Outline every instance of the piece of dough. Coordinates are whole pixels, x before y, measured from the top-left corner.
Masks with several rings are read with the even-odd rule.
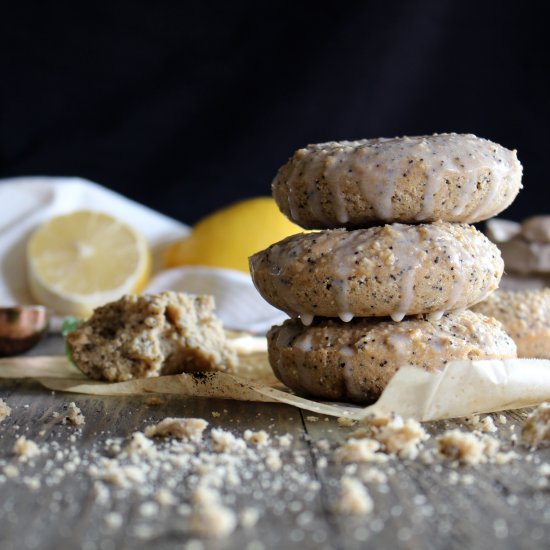
[[[118,381],[187,372],[226,370],[236,365],[237,359],[236,354],[227,344],[222,325],[214,313],[214,299],[210,296],[197,296],[173,292],[165,292],[146,296],[128,295],[95,310],[92,317],[67,336],[66,340],[75,362],[79,369],[91,378],[110,381]]]

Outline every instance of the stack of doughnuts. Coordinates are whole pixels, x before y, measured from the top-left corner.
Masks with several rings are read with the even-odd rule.
[[[403,365],[436,372],[452,359],[515,358],[516,346],[497,321],[468,310],[497,289],[504,267],[498,248],[471,225],[497,214],[510,205],[521,187],[522,169],[515,152],[473,135],[439,134],[429,136],[322,143],[299,149],[279,171],[272,184],[273,195],[283,213],[302,227],[319,231],[297,234],[274,244],[250,258],[251,273],[257,289],[267,301],[292,317],[280,326],[274,326],[268,333],[269,361],[278,379],[297,392],[321,398],[367,403],[377,399],[393,374]]]

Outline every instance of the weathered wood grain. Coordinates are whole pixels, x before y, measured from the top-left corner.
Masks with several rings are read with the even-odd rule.
[[[447,464],[426,465],[419,461],[396,460],[376,467],[388,474],[388,484],[366,483],[375,505],[372,514],[359,519],[340,517],[332,513],[344,467],[329,460],[325,468],[317,443],[326,438],[332,447],[343,440],[351,428],[343,428],[333,419],[308,420],[312,415],[284,405],[241,402],[167,396],[160,405],[151,406],[141,397],[103,397],[53,394],[30,382],[2,380],[0,384],[0,395],[13,409],[13,414],[0,425],[0,461],[14,462],[12,448],[17,437],[22,434],[38,443],[57,441],[61,447],[74,446],[75,452],[84,454],[95,446],[100,448],[109,437],[124,437],[165,416],[188,416],[205,418],[213,427],[222,427],[241,434],[244,429],[263,429],[273,434],[293,434],[293,451],[303,458],[303,464],[296,467],[322,487],[312,498],[293,489],[293,480],[287,479],[276,499],[263,489],[261,475],[236,490],[236,509],[252,503],[263,512],[255,527],[239,530],[222,541],[202,541],[204,548],[228,548],[258,550],[262,548],[351,548],[434,549],[465,548],[487,549],[544,548],[550,544],[550,490],[538,487],[540,463],[550,462],[550,450],[541,450],[533,454],[519,447],[515,448],[522,458],[509,464],[453,467]],[[184,522],[172,509],[161,510],[147,533],[139,532],[144,519],[139,514],[140,498],[132,493],[125,499],[118,498],[104,506],[98,505],[92,493],[92,483],[83,466],[50,488],[44,481],[38,490],[32,491],[18,479],[0,482],[0,548],[4,550],[34,548],[75,548],[106,550],[113,548],[182,548],[197,537],[190,536]],[[86,424],[73,443],[74,427],[60,425],[52,413],[61,411],[69,401],[75,401],[86,416]],[[498,436],[509,447],[512,427],[522,422],[523,413],[507,413],[508,423],[499,429]],[[105,525],[105,513],[115,510],[123,519],[122,529],[109,530]],[[22,475],[42,477],[47,457],[40,458],[34,471],[18,466]],[[60,353],[60,339],[50,338],[36,353]],[[460,422],[446,421],[430,426],[433,436],[449,427],[459,426]],[[463,484],[464,473],[472,476],[472,484]],[[286,476],[284,468],[277,475]],[[180,497],[186,495],[182,485]]]

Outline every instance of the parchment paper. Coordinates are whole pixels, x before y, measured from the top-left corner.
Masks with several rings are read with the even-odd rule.
[[[320,414],[350,418],[359,420],[370,413],[393,413],[423,421],[461,417],[476,413],[485,413],[531,406],[550,399],[550,361],[534,359],[467,361],[450,362],[440,374],[428,373],[412,367],[404,367],[397,372],[378,401],[373,405],[364,408],[347,404],[319,402],[294,395],[273,377],[265,352],[240,353],[240,367],[232,374],[218,372],[157,377],[116,383],[108,383],[89,380],[62,356],[50,357],[33,357],[0,359],[0,378],[32,378],[50,390],[108,396],[164,394],[171,394],[263,402],[280,402]]]

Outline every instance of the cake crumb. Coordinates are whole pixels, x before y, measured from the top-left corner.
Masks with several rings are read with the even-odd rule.
[[[215,452],[223,453],[230,452],[241,451],[245,449],[246,445],[243,439],[235,437],[232,433],[222,429],[213,429],[211,432],[212,447]]]
[[[492,437],[487,435],[480,437],[473,433],[462,432],[458,429],[452,429],[445,432],[436,438],[437,447],[440,455],[448,459],[455,460],[463,464],[475,465],[487,462],[489,458],[493,457],[498,452],[499,446],[499,441]]]
[[[250,507],[246,507],[240,512],[239,517],[240,525],[244,528],[250,528],[256,525],[260,515],[258,509]]]
[[[314,415],[310,415],[306,417],[306,420],[309,422],[314,423],[319,421],[319,417],[318,417]]]
[[[37,444],[31,440],[27,440],[25,436],[20,436],[16,441],[13,449],[16,455],[22,460],[27,460],[36,456],[40,454],[40,450]]]
[[[361,472],[360,475],[361,480],[366,483],[374,483],[383,484],[387,483],[388,479],[386,473],[376,468],[370,468]]]
[[[317,460],[317,466],[319,469],[323,469],[327,467],[328,465],[328,461],[326,457],[324,456],[320,456]]]
[[[400,416],[396,416],[386,423],[383,423],[377,430],[375,437],[384,447],[385,451],[390,454],[397,454],[402,458],[414,459],[418,454],[421,443],[430,437],[420,423],[411,418],[404,421]]]
[[[266,465],[269,470],[273,472],[279,471],[282,467],[282,461],[280,455],[278,451],[274,449],[268,449],[265,461]]]
[[[475,481],[475,477],[473,475],[469,474],[466,474],[462,476],[461,481],[462,484],[468,486],[468,485],[472,485]]]
[[[287,434],[282,435],[277,437],[278,442],[280,447],[285,448],[286,448],[290,447],[292,443],[293,437],[292,435],[287,433]]]
[[[346,427],[350,427],[354,426],[357,422],[357,421],[348,417],[341,417],[337,418],[337,423],[341,426]]]
[[[145,501],[140,504],[139,508],[139,512],[140,516],[145,517],[154,517],[158,515],[159,511],[159,506],[157,502],[149,501]]]
[[[417,457],[423,442],[429,438],[429,434],[424,429],[419,422],[411,418],[404,420],[400,415],[385,415],[377,414],[367,416],[363,421],[363,426],[352,432],[349,436],[356,439],[374,439],[380,443],[383,451],[390,455],[397,455],[401,458],[413,459]]]
[[[216,418],[221,416],[221,413],[217,411],[211,411],[211,413],[212,417]]]
[[[35,477],[26,476],[23,478],[23,482],[27,487],[27,488],[33,492],[37,491],[39,490],[41,486],[41,482],[39,478]]]
[[[498,423],[502,425],[508,424],[507,423],[507,417],[503,414],[499,414],[497,418]]]
[[[539,405],[527,418],[523,425],[521,434],[523,443],[528,446],[535,448],[544,443],[550,442],[550,403],[546,402]]]
[[[194,534],[205,537],[220,538],[230,535],[234,531],[237,526],[237,516],[232,510],[222,504],[220,496],[218,492],[206,487],[199,486],[193,493],[192,498],[195,505],[191,520],[191,529]]]
[[[95,481],[92,487],[92,494],[95,500],[99,504],[107,504],[110,499],[110,493],[108,488],[103,483]]]
[[[151,406],[155,406],[164,405],[168,402],[164,399],[158,396],[150,396],[145,399],[145,404]]]
[[[0,400],[0,422],[4,421],[7,417],[9,417],[12,411],[12,410],[1,398]]]
[[[160,506],[164,507],[177,504],[177,498],[173,495],[171,491],[164,487],[156,492],[154,496],[155,500]]]
[[[137,432],[132,433],[129,441],[122,451],[123,455],[130,456],[146,456],[152,458],[157,455],[153,442],[149,439],[141,432],[137,431]]]
[[[387,460],[387,456],[377,452],[381,449],[380,443],[373,439],[363,438],[361,439],[351,439],[338,448],[336,450],[334,454],[336,460],[340,462],[347,463],[380,462],[382,458]]]
[[[181,418],[167,417],[157,424],[146,427],[144,432],[147,437],[173,437],[181,439],[185,439],[196,442],[202,440],[202,435],[209,423],[202,418]]]
[[[11,464],[6,464],[8,465],[4,466],[3,471],[4,475],[8,478],[14,478],[18,477],[19,473],[19,471],[15,465]]]
[[[85,417],[78,406],[74,402],[70,402],[68,406],[68,414],[64,420],[64,423],[68,422],[73,425],[77,426],[81,426],[85,424]]]
[[[494,458],[494,462],[499,465],[506,464],[513,460],[519,458],[519,455],[513,451],[510,451],[506,452],[497,452]]]
[[[123,518],[121,514],[117,512],[110,512],[104,516],[105,523],[110,529],[115,530],[121,527],[123,522]]]
[[[146,480],[146,475],[142,468],[135,465],[122,465],[114,460],[107,460],[102,463],[101,467],[92,467],[87,471],[91,476],[97,478],[121,488],[128,488],[134,485],[143,484]]]
[[[340,493],[334,509],[336,513],[344,515],[366,515],[373,511],[373,502],[367,490],[359,480],[346,476],[341,479],[340,488]]]
[[[479,415],[474,414],[464,418],[464,421],[470,425],[474,430],[478,430],[485,433],[489,433],[496,432],[497,428],[494,422],[492,416],[488,415],[481,419]]]
[[[365,417],[362,421],[365,424],[372,427],[379,428],[385,426],[392,421],[395,417],[395,415],[387,415],[379,413],[371,413]]]
[[[269,435],[263,430],[261,430],[254,432],[248,429],[244,432],[243,436],[246,441],[255,445],[259,447],[267,445],[269,441]]]
[[[330,449],[330,442],[326,439],[322,439],[318,441],[317,440],[316,445],[318,449],[319,450],[323,452],[328,452]]]

